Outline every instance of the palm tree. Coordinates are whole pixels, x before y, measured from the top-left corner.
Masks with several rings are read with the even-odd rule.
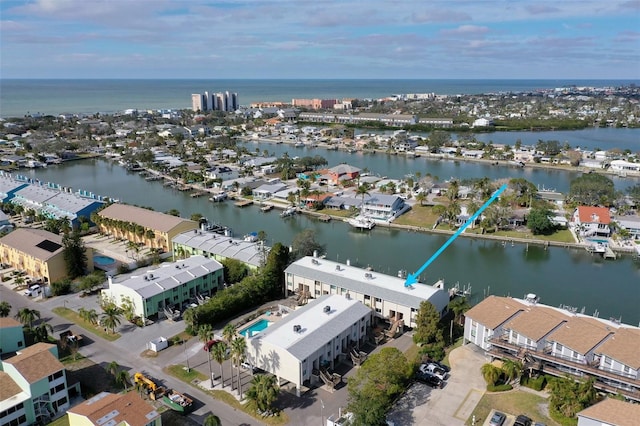
[[[415,198],[416,198],[416,201],[420,203],[420,206],[422,206],[424,201],[428,198],[427,197],[424,192],[421,192],[417,194]]]
[[[128,372],[124,370],[119,370],[115,375],[115,382],[123,386],[124,390],[127,390],[128,386],[130,382],[130,376]]]
[[[369,189],[367,184],[363,184],[357,187],[355,195],[357,196],[361,196],[361,204],[360,208],[361,214],[363,209],[365,195],[370,195],[369,191],[368,193],[368,189]]]
[[[230,346],[236,334],[237,328],[237,326],[231,323],[227,323],[229,324],[226,324],[224,328],[223,327],[222,335],[224,339],[227,343]]]
[[[513,381],[519,379],[523,369],[523,366],[521,362],[512,360],[507,358],[503,363],[502,367],[502,371],[506,376],[508,383]]]
[[[464,297],[456,297],[448,304],[448,308],[454,313],[454,321],[459,324],[462,314],[471,308],[466,298]]]
[[[205,343],[205,349],[207,353],[208,364],[210,373],[211,387],[213,388],[214,384],[213,383],[213,375],[211,365],[211,356],[210,352],[206,350],[207,346],[206,343],[213,339],[214,334],[211,324],[204,324],[199,327],[198,332],[198,336],[201,342]]]
[[[108,372],[115,377],[120,367],[118,363],[115,361],[113,361],[108,364],[106,369],[107,371]]]
[[[53,327],[49,323],[43,322],[34,328],[34,340],[37,342],[47,342],[49,338],[49,334],[53,332]]]
[[[84,308],[80,308],[78,312],[79,316],[85,321],[90,324],[95,325],[98,323],[98,315],[95,309],[92,309],[88,310]]]
[[[242,395],[241,385],[240,368],[241,363],[245,361],[247,347],[245,337],[236,337],[231,344],[231,355],[233,362],[237,369],[238,383],[237,389],[240,396]]]
[[[219,342],[212,346],[210,350],[211,352],[210,356],[220,365],[221,379],[221,384],[224,389],[223,363],[227,359],[227,355],[228,345],[224,342]]]
[[[206,417],[204,421],[203,426],[221,426],[221,422],[218,416],[214,415],[215,414],[211,414]]]
[[[493,386],[498,380],[502,374],[502,370],[494,365],[489,363],[485,363],[481,368],[481,373],[483,377],[489,386]]]
[[[101,323],[108,329],[111,330],[111,333],[115,333],[115,328],[120,325],[121,321],[122,311],[115,303],[107,303],[102,306],[103,312],[100,318]]]
[[[270,412],[272,408],[272,404],[277,398],[279,390],[276,377],[272,375],[268,375],[258,374],[252,380],[251,385],[246,394],[247,398],[255,403],[256,407],[260,413]]]
[[[34,309],[30,309],[25,307],[19,310],[15,317],[19,321],[24,325],[31,329],[34,321],[41,318],[41,315],[39,311]]]
[[[0,317],[8,317],[10,313],[12,307],[11,306],[7,301],[0,301]]]
[[[450,181],[449,186],[449,187],[446,192],[446,196],[450,202],[458,198],[459,189],[460,185],[458,181],[454,179]]]

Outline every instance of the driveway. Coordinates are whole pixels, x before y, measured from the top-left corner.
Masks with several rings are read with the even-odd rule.
[[[422,383],[414,383],[398,401],[387,417],[391,421],[396,425],[435,426],[452,426],[464,424],[485,392],[486,384],[480,372],[481,367],[486,361],[482,353],[475,351],[471,345],[467,345],[454,349],[449,356],[451,367],[450,375],[443,389],[434,389]]]

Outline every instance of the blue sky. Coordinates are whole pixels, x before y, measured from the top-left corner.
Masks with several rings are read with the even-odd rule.
[[[5,78],[420,78],[519,79],[640,79],[640,0],[446,0],[215,0],[0,0],[0,77]]]

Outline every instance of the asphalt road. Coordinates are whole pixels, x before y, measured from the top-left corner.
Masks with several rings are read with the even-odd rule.
[[[242,412],[212,398],[203,392],[163,373],[162,366],[140,356],[146,347],[148,340],[145,336],[136,336],[136,332],[145,333],[153,332],[152,326],[145,329],[125,328],[123,337],[113,342],[109,342],[82,329],[80,331],[91,340],[82,346],[79,351],[82,355],[103,366],[114,361],[132,374],[137,371],[145,372],[151,376],[162,380],[165,386],[182,390],[201,403],[190,416],[201,425],[207,415],[213,413],[221,419],[223,425],[258,425],[262,423]],[[72,295],[45,300],[35,299],[30,299],[2,284],[0,288],[0,300],[8,302],[12,306],[11,317],[20,309],[26,307],[40,311],[42,319],[54,327],[54,337],[70,328],[73,324],[52,312],[53,307],[63,306],[66,299],[68,308],[79,300],[77,295]],[[83,303],[91,303],[90,298],[84,298]],[[77,325],[74,330],[79,331]]]

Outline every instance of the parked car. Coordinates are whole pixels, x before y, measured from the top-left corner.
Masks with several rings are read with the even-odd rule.
[[[257,373],[259,369],[253,366],[248,362],[246,362],[246,361],[241,363],[241,367],[249,371],[253,374]]]
[[[506,419],[506,415],[504,413],[497,411],[495,411],[489,422],[489,426],[502,426],[504,423]]]
[[[531,426],[532,424],[532,419],[525,415],[518,415],[514,423],[514,426]]]
[[[431,363],[436,365],[442,369],[446,372],[450,372],[450,367],[445,364],[438,361],[433,360],[427,357],[423,357],[423,363],[427,364],[431,364]]]
[[[37,296],[41,294],[42,290],[41,286],[37,284],[29,286],[24,292],[24,295],[29,297],[33,297]]]
[[[422,364],[419,368],[420,372],[427,373],[433,375],[437,377],[441,380],[446,380],[447,375],[446,371],[439,367],[435,364],[433,363],[429,363],[431,364]]]
[[[424,383],[432,387],[437,388],[442,388],[444,384],[442,380],[435,376],[428,373],[423,373],[425,372],[418,371],[415,377],[418,382]]]

